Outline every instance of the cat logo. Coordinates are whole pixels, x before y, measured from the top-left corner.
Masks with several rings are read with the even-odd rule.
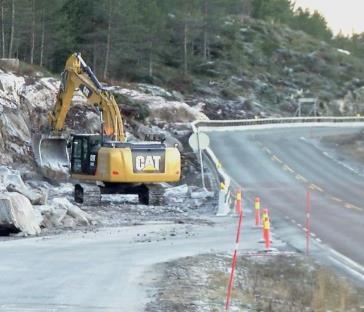
[[[135,159],[135,167],[137,171],[150,172],[159,172],[160,170],[160,166],[161,156],[157,155],[149,155],[143,156],[145,155],[137,155]]]
[[[137,174],[156,173],[161,173],[165,172],[165,151],[161,149],[147,150],[137,150],[132,151],[133,167],[133,172]]]
[[[93,94],[92,90],[87,87],[86,86],[81,84],[79,87],[79,88],[86,98],[92,97],[90,96]]]

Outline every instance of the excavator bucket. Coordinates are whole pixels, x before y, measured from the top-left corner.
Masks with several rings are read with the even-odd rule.
[[[67,146],[67,139],[63,137],[51,136],[37,135],[32,136],[32,145],[34,157],[37,164],[41,172],[46,178],[58,180],[63,180],[68,179],[69,175],[69,156]]]

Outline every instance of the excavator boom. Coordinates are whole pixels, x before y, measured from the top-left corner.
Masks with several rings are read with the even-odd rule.
[[[69,154],[67,148],[68,143],[67,138],[63,137],[64,124],[72,102],[72,99],[76,90],[80,90],[87,100],[87,103],[94,106],[100,111],[102,122],[101,133],[110,139],[123,142],[125,139],[122,116],[114,98],[101,84],[88,65],[84,61],[79,53],[74,53],[67,60],[64,71],[61,75],[61,81],[54,108],[48,115],[48,120],[50,129],[49,133],[37,134],[33,135],[32,140],[33,152],[35,160],[44,175],[50,178],[57,176],[67,177],[67,172],[70,163]]]
[[[125,141],[125,136],[123,128],[123,122],[121,114],[113,95],[106,91],[96,77],[90,68],[84,61],[79,53],[75,53],[69,57],[66,63],[65,69],[62,75],[61,83],[59,91],[57,95],[56,104],[54,110],[49,114],[48,118],[51,129],[57,134],[63,131],[65,120],[69,110],[75,90],[79,89],[86,98],[88,104],[93,105],[99,109],[102,114],[103,134],[116,141]]]

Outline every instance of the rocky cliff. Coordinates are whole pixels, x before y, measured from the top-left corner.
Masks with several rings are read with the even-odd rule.
[[[99,219],[98,210],[93,210],[93,216],[84,212],[77,206],[71,203],[72,197],[72,187],[69,183],[61,184],[56,181],[45,181],[36,166],[33,155],[32,146],[32,135],[44,131],[44,127],[47,123],[47,115],[54,105],[60,81],[51,77],[23,76],[10,72],[0,71],[0,231],[11,232],[21,231],[26,234],[39,234],[42,228],[72,228],[76,226],[87,226],[96,224],[95,219]],[[175,95],[155,86],[134,84],[128,87],[113,86],[108,88],[122,101],[121,110],[133,110],[137,113],[125,119],[128,140],[135,140],[142,139],[150,133],[164,134],[167,138],[167,143],[172,144],[178,143],[183,148],[179,140],[187,137],[190,132],[190,121],[207,117],[196,108],[190,107]],[[65,133],[97,133],[100,129],[100,117],[93,107],[87,106],[84,97],[76,91],[66,122]],[[142,122],[139,115],[142,106],[148,112]],[[190,170],[194,170],[194,166],[184,166]],[[192,160],[188,160],[184,157],[185,163]],[[192,200],[191,205],[195,206]]]

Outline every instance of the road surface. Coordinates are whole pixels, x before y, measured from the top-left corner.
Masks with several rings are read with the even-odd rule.
[[[153,265],[182,257],[200,254],[223,252],[231,255],[235,244],[236,218],[211,218],[218,223],[216,226],[166,223],[157,223],[119,228],[106,228],[93,233],[71,233],[54,236],[6,241],[0,241],[0,311],[7,312],[73,311],[77,312],[96,311],[127,311],[134,312],[143,311],[146,303],[152,301],[153,291],[152,287],[155,276]],[[256,250],[259,246],[260,231],[244,231],[245,242],[241,244],[241,250]]]
[[[310,188],[311,196],[311,226],[313,238],[323,242],[360,265],[364,265],[363,235],[364,231],[364,177],[359,175],[331,159],[309,141],[302,139],[344,133],[352,133],[362,130],[357,128],[307,128],[303,128],[238,131],[209,133],[212,148],[226,170],[245,190],[246,195],[252,198],[258,195],[261,199],[262,206],[270,209],[273,220],[277,216],[285,218],[298,227],[304,228],[305,222],[306,190]]]

